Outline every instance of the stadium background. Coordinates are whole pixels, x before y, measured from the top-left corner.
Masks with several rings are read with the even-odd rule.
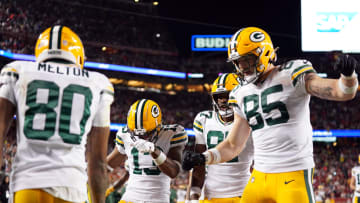
[[[114,85],[116,98],[111,111],[111,123],[126,123],[126,114],[131,104],[139,98],[150,98],[158,102],[163,112],[164,122],[168,124],[177,123],[181,124],[186,128],[191,129],[194,116],[202,110],[211,109],[211,99],[208,93],[212,82],[220,73],[233,71],[232,65],[225,63],[227,52],[192,52],[190,45],[191,35],[200,34],[232,34],[241,27],[250,26],[258,26],[269,32],[275,46],[279,46],[279,62],[294,58],[310,59],[318,73],[325,73],[330,77],[339,77],[331,72],[337,52],[325,53],[302,53],[300,47],[300,1],[280,1],[276,3],[260,0],[256,4],[248,2],[245,6],[230,0],[226,3],[199,1],[157,1],[158,5],[152,0],[98,0],[74,0],[70,1],[52,0],[0,0],[0,49],[6,53],[12,53],[32,55],[37,37],[45,28],[57,24],[67,25],[77,33],[84,43],[87,61],[156,69],[186,73],[204,73],[204,78],[179,78],[105,70],[96,70],[108,76]],[[349,186],[351,175],[351,168],[359,162],[359,139],[355,136],[328,139],[328,142],[314,142],[314,154],[316,165],[313,187],[318,198],[322,197],[323,201],[348,202],[352,196]],[[313,97],[310,104],[311,110],[311,121],[314,129],[326,130],[337,129],[360,129],[359,93],[354,100],[341,103],[322,100]],[[12,158],[16,152],[16,130],[13,125],[6,139],[4,151],[4,161],[1,168],[1,175],[0,197],[6,196],[6,177],[11,171]],[[178,201],[183,197],[188,174],[184,173],[172,181],[173,195],[178,194]],[[109,152],[114,148],[115,131],[112,131],[109,143]],[[8,57],[0,56],[0,67],[13,60]],[[117,178],[123,169],[119,168],[109,177],[112,181]]]

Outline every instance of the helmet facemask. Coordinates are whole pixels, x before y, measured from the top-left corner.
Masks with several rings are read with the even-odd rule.
[[[158,128],[156,128],[152,130],[148,132],[147,133],[145,129],[135,129],[134,131],[130,131],[131,136],[133,140],[142,139],[155,143],[156,143],[158,136],[159,132]]]
[[[236,71],[239,77],[237,78],[240,80],[243,85],[251,83],[257,80],[261,74],[263,72],[259,72],[257,67],[260,65],[259,62],[259,57],[253,54],[246,54],[248,55],[241,56],[237,59],[232,61],[236,69]]]
[[[226,118],[230,117],[234,115],[233,109],[227,103],[229,95],[229,91],[224,91],[222,92],[212,93],[213,107],[215,112],[219,113],[219,114],[222,118]]]

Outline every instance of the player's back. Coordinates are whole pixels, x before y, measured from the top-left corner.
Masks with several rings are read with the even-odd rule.
[[[39,188],[59,186],[76,187],[86,190],[87,175],[86,177],[85,148],[86,138],[91,128],[95,115],[99,110],[99,104],[103,94],[108,94],[110,98],[114,95],[112,85],[104,75],[86,70],[73,65],[54,62],[38,63],[32,62],[16,61],[4,67],[2,71],[2,80],[7,80],[11,87],[11,91],[6,97],[16,105],[17,111],[17,141],[18,146],[11,177],[11,187],[13,191],[29,188]]]

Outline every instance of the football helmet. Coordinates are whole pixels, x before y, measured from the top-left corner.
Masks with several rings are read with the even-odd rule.
[[[161,110],[159,106],[155,101],[147,99],[137,100],[134,104],[132,104],[129,110],[127,118],[127,125],[131,135],[136,136],[142,139],[153,141],[160,131],[162,124],[162,115]]]
[[[233,109],[229,106],[227,102],[229,96],[230,91],[236,87],[239,83],[236,74],[232,73],[226,73],[221,75],[213,82],[213,83],[211,91],[212,100],[214,111],[218,113],[222,117],[228,117],[233,116]],[[219,103],[218,100],[219,97],[226,97],[227,99],[227,100]]]
[[[58,59],[65,60],[69,62],[73,63],[83,68],[84,62],[84,57],[85,57],[83,44],[78,35],[74,33],[71,29],[65,26],[57,25],[52,27],[48,28],[42,33],[40,35],[36,43],[35,50],[35,56],[37,62],[42,62],[51,59]]]
[[[255,27],[246,27],[236,32],[231,38],[228,45],[228,57],[227,62],[232,62],[235,66],[237,73],[244,82],[249,83],[254,82],[260,75],[266,71],[270,64],[276,61],[276,49],[274,49],[270,36],[263,30],[259,28]],[[250,57],[255,57],[255,64],[248,64],[256,68],[252,75],[246,77],[236,61],[248,58],[252,59]]]

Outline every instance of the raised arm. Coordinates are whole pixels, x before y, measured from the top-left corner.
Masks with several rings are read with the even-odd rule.
[[[352,57],[348,55],[341,55],[338,61],[335,66],[335,71],[339,72],[341,75],[339,79],[328,79],[322,78],[318,76],[314,73],[309,73],[305,75],[305,83],[307,92],[312,95],[323,99],[339,101],[346,101],[354,98],[356,94],[358,87],[358,82],[357,75],[355,70],[358,69],[358,64],[356,60]]]

